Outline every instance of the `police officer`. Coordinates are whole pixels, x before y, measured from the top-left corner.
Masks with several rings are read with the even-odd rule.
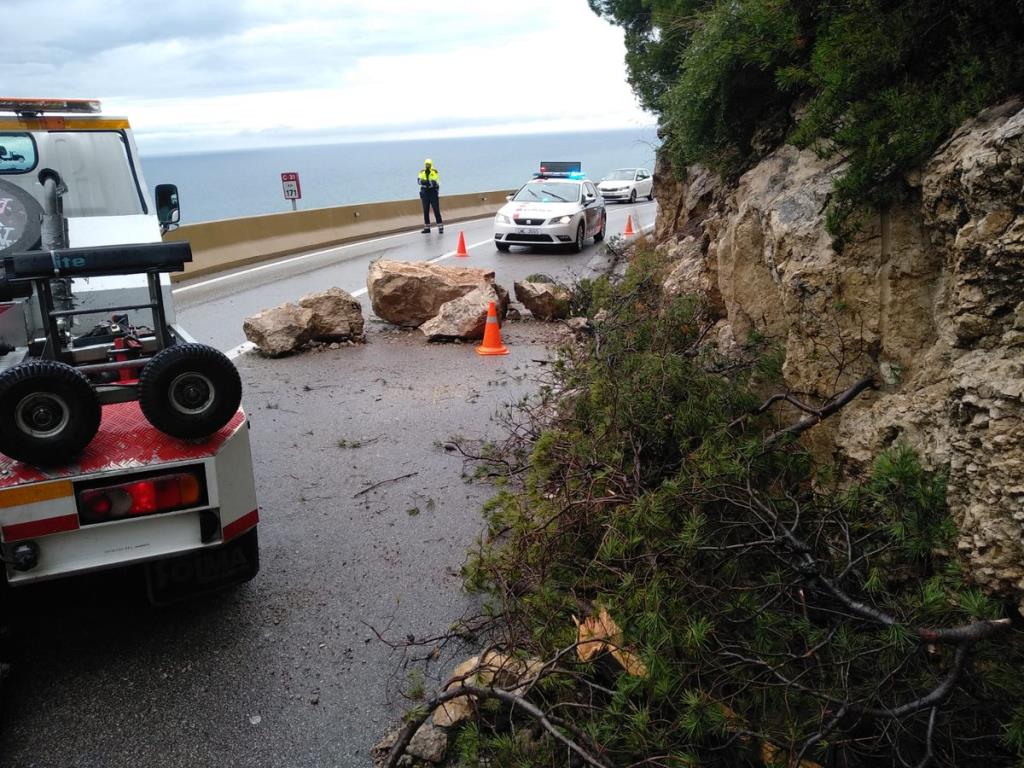
[[[430,229],[429,210],[433,209],[434,217],[440,233],[444,233],[444,227],[440,212],[439,197],[439,173],[433,166],[432,160],[427,158],[424,163],[424,168],[418,173],[419,192],[423,209],[424,227],[420,232],[429,233]]]

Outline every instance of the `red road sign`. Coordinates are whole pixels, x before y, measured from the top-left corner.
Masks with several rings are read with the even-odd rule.
[[[297,200],[302,198],[299,176],[298,172],[282,172],[281,178],[284,196],[285,200]]]

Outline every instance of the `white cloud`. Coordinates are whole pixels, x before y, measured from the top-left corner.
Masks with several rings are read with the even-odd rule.
[[[595,17],[584,0],[445,0],[431,4],[416,0],[237,0],[230,2],[181,0],[176,4],[122,0],[14,0],[15,10],[36,33],[21,37],[12,57],[14,90],[25,95],[100,96],[107,112],[130,116],[141,147],[150,151],[194,151],[232,146],[427,135],[433,136],[547,130],[576,130],[651,124],[652,118],[640,110],[624,78],[622,31]]]

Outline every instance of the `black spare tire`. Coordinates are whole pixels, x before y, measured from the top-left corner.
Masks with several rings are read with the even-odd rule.
[[[42,207],[31,194],[10,182],[0,179],[0,257],[14,253],[36,249],[40,246]]]
[[[202,344],[189,343],[172,346],[155,355],[143,368],[138,382],[138,396],[141,409],[151,424],[166,434],[183,439],[195,439],[212,435],[228,423],[237,411],[241,400],[241,380],[236,368],[227,356],[218,350]]]
[[[92,439],[98,430],[101,418],[101,409],[97,396],[85,375],[69,365],[51,360],[35,360],[16,365],[0,375],[0,453],[24,462],[42,466],[66,463],[79,453]]]

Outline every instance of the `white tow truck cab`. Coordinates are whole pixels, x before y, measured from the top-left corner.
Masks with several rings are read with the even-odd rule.
[[[246,416],[240,406],[241,383],[233,364],[218,351],[194,342],[175,320],[168,272],[181,270],[192,255],[187,243],[161,243],[162,232],[178,222],[177,188],[158,185],[156,207],[149,196],[128,120],[100,115],[100,104],[92,100],[0,99],[0,549],[6,582],[12,586],[144,563],[151,601],[161,603],[254,577],[259,567],[257,525],[259,520]]]

